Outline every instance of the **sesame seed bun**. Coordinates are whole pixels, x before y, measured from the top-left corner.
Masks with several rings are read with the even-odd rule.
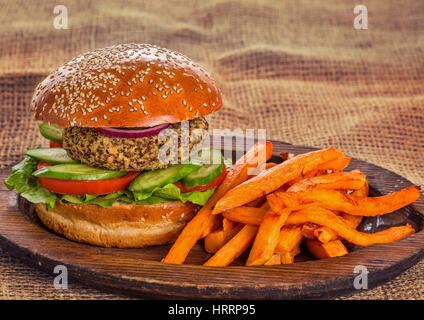
[[[222,104],[221,94],[210,75],[200,66],[181,54],[170,50],[147,44],[126,44],[96,50],[82,55],[70,61],[52,73],[37,86],[31,104],[31,110],[35,115],[35,119],[65,127],[75,126],[86,127],[149,127],[165,123],[175,123],[204,116],[221,108]]]
[[[115,204],[108,209],[97,205],[62,204],[58,202],[52,210],[46,211],[46,205],[41,203],[35,205],[35,211],[44,225],[55,232],[62,235],[71,240],[104,247],[136,248],[164,244],[174,241],[187,222],[192,218],[198,207],[191,203],[173,202],[159,203],[151,205]]]

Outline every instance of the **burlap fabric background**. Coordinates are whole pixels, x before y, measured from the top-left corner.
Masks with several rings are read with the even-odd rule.
[[[223,94],[224,109],[208,118],[213,128],[267,128],[267,137],[296,144],[320,147],[335,146],[352,156],[372,162],[401,174],[416,184],[424,184],[424,2],[414,0],[394,1],[349,1],[343,0],[321,1],[255,1],[251,0],[227,1],[223,0],[203,1],[61,1],[68,9],[68,30],[58,30],[53,27],[55,1],[2,1],[0,5],[0,146],[0,168],[4,168],[22,158],[25,149],[45,143],[39,136],[37,126],[28,112],[28,105],[35,85],[52,70],[78,54],[100,47],[129,42],[147,42],[177,50],[201,63],[213,74]],[[58,291],[53,288],[53,274],[47,275],[10,258],[7,253],[0,253],[0,297],[8,299],[59,298],[122,298],[72,283],[68,290]],[[375,289],[357,293],[350,298],[396,299],[401,298],[424,298],[424,261],[393,280]],[[359,3],[367,5],[369,15],[369,30],[353,29],[353,7]]]

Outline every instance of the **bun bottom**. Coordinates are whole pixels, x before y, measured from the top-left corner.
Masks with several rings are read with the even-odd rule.
[[[136,248],[164,244],[173,242],[185,225],[194,215],[199,207],[191,203],[173,202],[161,203],[150,205],[116,204],[107,209],[97,205],[63,204],[58,202],[52,210],[46,211],[46,204],[35,204],[35,210],[42,223],[48,228],[61,235],[71,240],[103,247]]]

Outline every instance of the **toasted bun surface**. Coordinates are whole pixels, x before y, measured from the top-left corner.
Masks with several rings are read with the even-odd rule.
[[[62,235],[71,240],[106,247],[135,248],[164,244],[174,241],[184,226],[193,216],[198,206],[191,203],[174,202],[153,204],[154,205],[116,204],[107,209],[97,205],[62,204],[58,202],[52,210],[47,211],[45,204],[35,204],[35,211],[44,225],[55,232]]]
[[[55,71],[37,86],[31,104],[31,111],[35,113],[35,119],[57,124],[63,127],[77,126],[84,127],[149,127],[165,123],[175,123],[204,116],[221,108],[222,104],[221,95],[213,80],[203,68],[186,57],[174,51],[147,44],[126,44],[96,50],[82,55],[70,61]]]

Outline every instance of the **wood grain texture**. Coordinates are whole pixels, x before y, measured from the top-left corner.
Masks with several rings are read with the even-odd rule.
[[[232,266],[223,268],[205,267],[199,265],[207,260],[210,255],[204,252],[202,243],[197,244],[188,257],[186,264],[180,265],[163,264],[159,261],[165,256],[170,246],[160,246],[138,249],[101,248],[69,241],[45,229],[34,214],[33,205],[9,191],[1,184],[0,197],[0,245],[12,255],[51,274],[56,265],[67,265],[70,281],[79,281],[97,288],[144,298],[196,298],[261,299],[326,298],[354,292],[353,281],[355,277],[354,268],[358,265],[364,265],[368,269],[369,289],[389,280],[416,263],[424,256],[424,234],[423,228],[424,201],[422,197],[413,205],[384,216],[376,218],[366,218],[360,228],[364,231],[372,232],[396,225],[409,223],[419,232],[396,243],[374,245],[366,248],[351,246],[349,255],[331,259],[315,260],[306,254],[299,257],[295,264],[289,265],[258,267],[244,267],[239,260]],[[347,169],[358,168],[368,176],[373,194],[386,194],[411,185],[409,181],[390,171],[363,161],[353,159]],[[288,151],[297,154],[313,150],[313,148],[294,146],[274,141],[274,161],[278,161],[279,152]],[[9,175],[9,168],[0,172],[0,179],[4,180]],[[241,154],[227,148],[223,151],[230,151],[235,157]],[[241,256],[241,262],[247,257]]]

